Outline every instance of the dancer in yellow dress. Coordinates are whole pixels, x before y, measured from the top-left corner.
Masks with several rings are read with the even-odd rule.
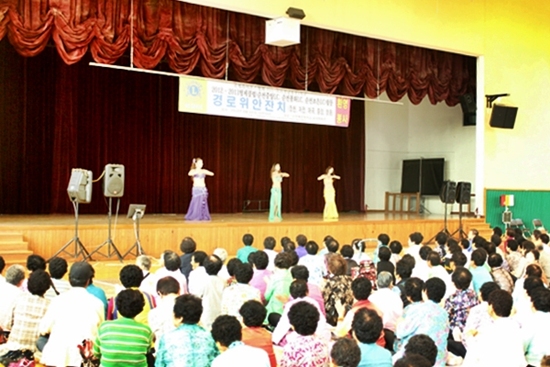
[[[325,205],[323,213],[323,220],[333,220],[338,219],[338,213],[335,200],[335,190],[332,182],[336,179],[340,179],[340,176],[334,175],[334,167],[328,166],[325,173],[319,176],[318,181],[323,180],[324,186],[324,193]]]

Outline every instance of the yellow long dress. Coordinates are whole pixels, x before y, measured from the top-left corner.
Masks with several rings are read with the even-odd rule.
[[[325,184],[324,189],[324,194],[325,204],[323,214],[323,220],[331,220],[338,219],[339,216],[335,200],[336,193],[332,183],[328,184]]]

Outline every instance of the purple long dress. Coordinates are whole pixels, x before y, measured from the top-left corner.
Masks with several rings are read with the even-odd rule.
[[[211,219],[208,206],[208,190],[204,187],[192,187],[192,198],[187,212],[185,216],[185,220],[192,221],[210,221]],[[199,175],[193,176],[199,178],[203,178],[206,176],[203,174]]]

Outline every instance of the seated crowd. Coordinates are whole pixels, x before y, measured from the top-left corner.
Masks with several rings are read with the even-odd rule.
[[[527,240],[520,231],[508,230],[504,236],[498,227],[489,241],[473,230],[459,242],[443,233],[437,234],[435,246],[422,245],[423,237],[419,232],[411,233],[407,247],[381,233],[372,257],[365,252],[365,242],[357,239],[342,247],[331,235],[323,238],[322,247],[300,234],[294,243],[288,236],[282,239],[280,253],[273,237],[265,238],[262,251],[254,246],[254,237],[248,233],[243,236],[243,247],[229,260],[226,249],[218,248],[211,254],[198,250],[193,238],[184,238],[180,246],[181,256],[169,249],[160,257],[161,267],[153,273],[151,258],[143,255],[121,269],[116,294],[108,300],[104,291],[93,284],[95,271],[88,262],[75,262],[70,268],[63,258],[53,258],[47,263],[38,255],[29,256],[26,269],[20,265],[10,265],[4,273],[5,263],[0,255],[0,363],[8,365],[22,356],[35,355],[44,366],[99,366],[282,367],[351,367],[504,366],[511,367],[550,366],[550,340],[545,333],[550,327],[550,251],[548,234],[540,233]]]

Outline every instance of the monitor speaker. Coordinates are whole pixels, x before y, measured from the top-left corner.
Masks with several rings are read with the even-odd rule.
[[[67,190],[68,195],[71,201],[82,203],[90,203],[92,194],[92,171],[81,169],[72,169]]]
[[[518,108],[514,107],[499,105],[494,104],[492,110],[490,121],[490,126],[493,127],[499,128],[514,129],[515,120],[517,115]]]
[[[108,164],[105,166],[104,187],[103,185],[104,193],[104,197],[122,197],[124,193],[124,183],[125,173],[124,166],[119,164]]]
[[[456,198],[456,182],[452,181],[444,181],[440,191],[440,199],[443,203],[452,204],[455,202]]]
[[[470,203],[471,195],[471,183],[469,182],[458,182],[456,189],[456,201],[460,204],[466,204]]]

